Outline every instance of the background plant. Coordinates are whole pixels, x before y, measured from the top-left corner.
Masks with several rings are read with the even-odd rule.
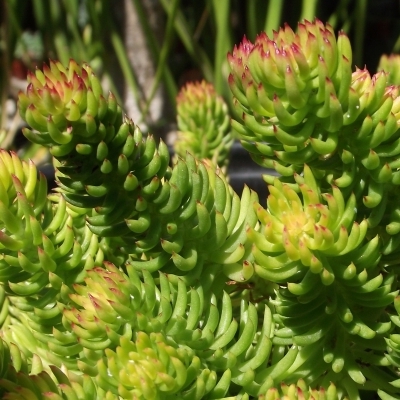
[[[174,142],[174,151],[179,156],[185,158],[189,150],[196,158],[212,160],[213,164],[222,167],[225,173],[229,162],[229,154],[234,140],[230,126],[230,118],[228,108],[222,97],[217,95],[213,86],[205,81],[189,83],[180,90],[177,99],[177,121],[178,131],[177,136]]]

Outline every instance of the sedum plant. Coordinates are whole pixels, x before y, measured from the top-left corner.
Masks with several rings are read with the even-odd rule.
[[[185,157],[188,150],[198,159],[208,159],[212,160],[214,164],[221,166],[225,172],[229,161],[229,154],[233,141],[233,137],[230,127],[230,118],[227,105],[221,96],[217,95],[216,91],[212,85],[204,80],[200,82],[189,82],[181,89],[177,97],[177,117],[178,131],[174,146],[175,153],[181,157]]]
[[[0,298],[1,350],[0,393],[3,399],[355,399],[377,395],[383,400],[400,398],[400,310],[398,282],[400,233],[399,192],[399,88],[389,83],[386,71],[372,75],[365,69],[352,72],[351,45],[343,32],[336,38],[332,28],[317,20],[300,22],[296,34],[287,25],[269,37],[262,32],[253,43],[245,39],[228,55],[231,71],[229,79],[235,111],[232,127],[256,162],[275,171],[263,176],[270,191],[266,200],[245,186],[240,196],[233,191],[219,165],[231,138],[212,147],[217,153],[197,154],[202,147],[193,139],[186,139],[187,153],[182,150],[172,162],[166,145],[143,133],[123,112],[112,94],[105,95],[90,66],[70,62],[67,68],[56,60],[28,75],[28,89],[19,96],[19,110],[28,125],[23,134],[31,141],[49,149],[53,157],[57,188],[48,195],[46,182],[32,162],[21,161],[14,153],[0,152]],[[228,117],[209,85],[188,86],[179,99],[179,123],[209,141],[214,127],[219,139]],[[195,108],[193,101],[206,101]]]

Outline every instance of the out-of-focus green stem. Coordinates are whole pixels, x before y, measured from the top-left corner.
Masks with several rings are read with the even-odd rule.
[[[87,4],[87,10],[89,14],[89,16],[90,22],[93,27],[94,32],[100,32],[102,29],[104,21],[104,17],[108,19],[101,7],[93,1],[88,1]]]
[[[247,2],[247,10],[246,14],[247,18],[247,31],[246,35],[250,40],[254,41],[257,33],[257,7],[256,0],[252,0]]]
[[[207,55],[203,49],[197,43],[194,39],[193,35],[185,18],[182,12],[178,9],[174,22],[175,29],[187,52],[195,63],[198,65],[205,79],[210,82],[214,82],[214,74],[213,70],[212,65]],[[171,3],[170,0],[160,0],[161,4],[167,13],[168,14],[171,7]]]
[[[73,39],[73,44],[74,44],[81,60],[89,61],[90,59],[88,55],[88,51],[87,47],[83,44],[82,36],[77,25],[78,21],[79,5],[77,1],[64,0],[63,3],[66,11],[67,25],[72,35]]]
[[[271,35],[273,30],[277,30],[279,27],[281,22],[282,12],[284,0],[269,0],[268,4],[267,13],[264,30],[269,35]]]
[[[67,39],[65,30],[62,29],[61,16],[62,16],[61,5],[57,2],[52,1],[50,4],[50,9],[51,23],[53,30],[54,39],[54,43],[57,54],[57,58],[65,65],[67,65],[71,56],[69,49],[68,39]]]
[[[62,14],[60,10],[61,5],[58,1],[34,0],[33,2],[35,19],[38,28],[43,35],[45,47],[52,51],[56,52],[55,56],[65,65],[67,64],[69,59],[72,55],[69,51],[68,40],[66,39],[62,24],[61,23],[61,16]]]
[[[305,19],[311,21],[316,17],[316,13],[317,5],[319,0],[303,0],[302,5],[302,9],[300,17],[300,21],[304,20]]]
[[[3,3],[5,12],[2,11],[3,20],[7,22],[9,28],[8,31],[7,43],[7,47],[9,51],[14,51],[14,46],[16,42],[16,38],[21,37],[22,33],[21,23],[18,19],[19,14],[17,10],[16,0],[8,0]],[[12,31],[13,33],[12,38],[11,35]],[[24,45],[24,43],[21,44]]]
[[[174,22],[176,15],[180,2],[180,0],[172,0],[166,28],[165,33],[165,39],[161,49],[159,59],[157,64],[157,68],[153,82],[148,99],[147,99],[145,108],[143,114],[144,119],[148,112],[152,99],[153,99],[162,77],[164,72],[165,67],[167,63],[167,58],[170,51],[172,41],[174,32]]]
[[[9,74],[9,57],[8,50],[6,45],[8,38],[8,17],[7,6],[3,1],[0,4],[0,45],[1,53],[0,61],[1,59],[0,70],[0,132],[5,128],[6,120],[5,106],[8,94]]]
[[[365,31],[366,17],[368,2],[368,0],[357,0],[356,4],[355,15],[357,22],[355,25],[354,53],[354,61],[355,65],[362,66],[363,58],[363,52]]]
[[[158,65],[160,65],[161,54],[159,45],[153,32],[148,22],[141,0],[132,0],[133,5],[137,13],[142,26],[143,31],[146,38],[148,46],[154,60],[156,60]],[[170,103],[174,104],[176,97],[178,89],[175,81],[167,62],[165,57],[164,65],[161,69],[167,93],[168,93]]]
[[[400,36],[399,36],[396,41],[394,47],[393,45],[392,53],[399,53],[400,51]]]
[[[214,86],[217,92],[221,94],[224,93],[224,88],[226,85],[226,75],[224,65],[226,66],[226,55],[231,47],[231,36],[229,24],[230,0],[221,0],[217,1],[211,1],[212,7],[213,7],[216,25],[216,36],[215,59],[215,73]]]
[[[149,23],[141,0],[131,0],[134,8],[135,9],[142,27],[145,36],[147,40],[146,42],[153,57],[156,61],[159,57],[160,50],[157,41]]]
[[[140,100],[139,87],[134,72],[132,68],[129,60],[127,56],[126,50],[120,36],[114,27],[111,27],[110,31],[110,35],[111,41],[113,47],[126,82],[130,89],[131,89],[136,101],[139,108],[142,112],[142,104]]]
[[[337,5],[336,9],[331,15],[328,20],[328,22],[334,29],[338,29],[340,21],[345,21],[349,20],[348,10],[348,6],[349,0],[340,0],[338,5]],[[343,27],[340,28],[343,29]]]
[[[47,0],[33,0],[33,5],[35,22],[39,29],[42,29],[45,25],[49,23],[49,5]]]
[[[61,21],[61,16],[62,14],[60,10],[61,4],[57,1],[37,0],[33,0],[34,11],[34,15],[37,26],[41,33],[43,34],[44,44],[50,51],[55,51],[54,56],[58,58],[65,66],[68,62],[69,58],[72,56],[69,50],[68,41],[65,36],[64,30]]]

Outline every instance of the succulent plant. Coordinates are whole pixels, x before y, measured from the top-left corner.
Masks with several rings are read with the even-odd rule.
[[[3,399],[256,399],[360,399],[366,392],[377,393],[383,400],[399,398],[399,289],[398,284],[400,232],[399,191],[398,87],[388,85],[388,74],[382,71],[372,77],[366,69],[352,71],[351,46],[342,32],[336,41],[333,29],[317,20],[300,23],[296,34],[287,25],[270,38],[261,33],[253,44],[246,39],[228,56],[231,67],[230,83],[238,119],[231,126],[239,132],[243,144],[260,164],[275,169],[278,175],[265,175],[269,193],[265,204],[246,185],[240,197],[233,191],[218,164],[232,138],[228,134],[222,147],[211,146],[215,153],[181,154],[171,163],[167,146],[142,132],[123,113],[112,94],[105,96],[90,67],[71,61],[67,68],[54,61],[30,74],[27,92],[20,94],[19,111],[30,127],[23,131],[30,140],[49,149],[56,171],[56,189],[48,194],[45,181],[32,162],[21,161],[14,152],[0,151],[0,393]],[[228,119],[224,106],[208,84],[188,86],[181,94],[178,113],[181,129],[207,136],[208,144],[214,131],[220,140]],[[197,111],[192,108],[193,99],[205,101]]]
[[[187,152],[189,152],[198,159],[208,159],[212,160],[214,164],[226,169],[229,161],[229,155],[230,149],[233,143],[233,137],[230,128],[230,119],[228,107],[222,97],[218,95],[212,85],[204,80],[200,82],[189,82],[181,89],[177,97],[177,116],[178,130],[177,137],[174,143],[174,149],[177,154],[184,158]]]
[[[1,204],[1,246],[3,252],[1,262],[2,269],[1,282],[7,285],[7,290],[11,293],[22,296],[28,296],[38,293],[50,283],[53,288],[53,292],[58,292],[62,282],[66,283],[75,281],[84,268],[92,268],[95,264],[95,259],[99,258],[102,263],[102,256],[98,254],[97,242],[89,246],[92,236],[91,232],[85,227],[83,211],[67,203],[61,195],[55,194],[47,195],[47,185],[45,177],[37,172],[35,165],[31,162],[20,161],[15,153],[1,150],[0,154],[1,172],[1,191],[2,195]]]
[[[235,263],[244,259],[245,250],[244,245],[246,224],[255,225],[256,219],[255,214],[249,204],[257,198],[246,189],[241,200],[228,185],[223,174],[208,160],[199,161],[188,155],[185,160],[179,158],[171,169],[167,146],[161,141],[158,148],[152,135],[143,136],[138,127],[125,117],[112,95],[105,99],[97,79],[93,74],[89,66],[78,67],[72,60],[68,69],[55,62],[31,75],[27,93],[20,96],[20,112],[35,131],[27,129],[23,132],[31,140],[49,147],[51,153],[58,159],[57,172],[58,191],[62,193],[67,202],[83,209],[90,209],[86,216],[87,225],[93,233],[104,238],[111,238],[104,247],[107,252],[115,247],[129,249],[128,253],[121,252],[118,263],[122,264],[128,260],[138,268],[153,271],[164,268],[171,273],[187,275],[189,280],[200,275],[204,263],[223,264]]]
[[[316,20],[299,23],[297,34],[288,25],[281,29],[270,38],[264,33],[260,34],[253,43],[246,39],[229,55],[231,70],[229,81],[235,99],[238,121],[233,121],[233,126],[240,134],[243,144],[260,164],[274,169],[289,182],[293,182],[293,173],[302,173],[304,162],[310,167],[324,190],[333,184],[349,193],[354,192],[366,216],[371,216],[371,224],[377,224],[388,207],[382,199],[397,191],[397,174],[398,142],[397,131],[399,115],[398,87],[387,85],[388,75],[383,70],[372,76],[364,68],[351,72],[352,57],[350,44],[345,34],[341,32],[336,40],[332,27]],[[268,183],[273,183],[273,176],[264,176]]]
[[[10,343],[18,343],[25,356],[39,354],[43,357],[43,363],[54,363],[53,357],[48,351],[47,345],[42,346],[30,329],[34,326],[38,332],[47,332],[61,323],[61,313],[55,303],[66,297],[73,283],[81,282],[86,270],[102,263],[104,255],[99,247],[98,238],[86,227],[83,212],[68,204],[60,194],[47,194],[47,183],[45,177],[37,171],[33,162],[20,161],[15,152],[0,151],[1,179],[0,222],[1,228],[0,241],[1,253],[1,314],[2,335]]]

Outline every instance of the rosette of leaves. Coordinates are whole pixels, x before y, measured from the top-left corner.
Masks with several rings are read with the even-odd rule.
[[[62,305],[64,332],[57,330],[51,335],[42,335],[44,341],[48,341],[52,351],[65,359],[67,366],[75,359],[78,370],[92,377],[100,388],[122,398],[141,398],[145,399],[170,398],[204,399],[221,398],[237,395],[256,395],[263,393],[286,375],[285,364],[277,363],[268,367],[266,376],[265,367],[271,355],[273,322],[270,308],[265,304],[254,305],[242,297],[239,303],[226,292],[209,291],[206,284],[188,288],[181,279],[159,272],[156,277],[144,270],[142,279],[134,268],[128,266],[126,274],[109,262],[104,267],[89,271],[84,284],[74,285],[74,293],[70,294],[71,304]],[[295,347],[291,353],[292,359],[299,351]]]
[[[355,393],[365,389],[377,391],[381,381],[375,377],[385,373],[395,379],[394,371],[384,371],[388,364],[382,353],[385,343],[384,338],[393,327],[385,309],[391,305],[398,293],[395,275],[382,269],[379,263],[381,258],[381,242],[379,236],[368,238],[368,221],[357,222],[355,195],[351,195],[346,202],[339,188],[333,187],[330,193],[321,193],[309,167],[305,166],[303,176],[295,175],[297,186],[283,183],[278,179],[270,186],[266,209],[258,205],[257,212],[260,223],[258,229],[248,229],[248,238],[253,243],[254,272],[262,281],[253,280],[262,287],[265,280],[279,284],[275,297],[270,301],[275,307],[274,321],[277,323],[273,343],[279,346],[298,345],[306,355],[300,367],[295,361],[289,368],[290,382],[300,377],[313,387],[318,385],[327,388],[330,381],[335,382],[336,387],[346,393]]]
[[[246,39],[228,56],[231,68],[229,81],[237,111],[237,121],[233,121],[233,128],[239,132],[244,145],[261,165],[274,169],[288,182],[293,182],[293,173],[301,173],[304,163],[308,163],[324,190],[328,190],[332,184],[346,190],[346,198],[352,191],[356,195],[359,209],[363,208],[364,215],[371,216],[370,225],[375,226],[379,223],[386,209],[390,209],[383,199],[398,194],[398,172],[399,139],[397,134],[399,114],[398,87],[387,86],[388,76],[383,70],[372,76],[366,69],[351,70],[352,56],[351,47],[345,34],[340,32],[337,41],[331,26],[316,20],[299,23],[297,34],[288,25],[274,33],[272,39],[262,32],[253,43]],[[273,176],[264,176],[268,183],[273,183]]]
[[[1,184],[0,217],[1,230],[0,239],[2,255],[0,262],[1,271],[0,280],[4,286],[7,293],[17,296],[33,296],[39,294],[46,295],[47,301],[58,292],[62,283],[69,284],[79,281],[79,276],[84,269],[93,268],[96,258],[98,263],[103,261],[102,253],[98,251],[97,238],[85,228],[81,214],[68,206],[63,198],[56,194],[47,196],[47,185],[45,177],[37,172],[35,165],[31,162],[21,161],[15,153],[1,150],[0,155]]]
[[[188,155],[185,160],[179,157],[173,167],[169,167],[169,155],[167,146],[162,142],[157,147],[153,136],[143,136],[138,127],[123,115],[112,94],[105,98],[98,80],[87,65],[81,67],[72,61],[66,69],[58,62],[52,62],[28,77],[30,82],[26,94],[20,94],[20,113],[33,130],[27,129],[23,132],[31,140],[49,147],[56,160],[58,190],[69,204],[86,210],[87,225],[93,233],[107,239],[102,240],[102,249],[108,259],[120,265],[129,259],[137,268],[155,271],[162,268],[172,274],[187,275],[187,279],[195,279],[201,272],[204,265],[217,265],[241,262],[245,259],[246,226],[256,224],[255,213],[250,205],[257,200],[257,195],[245,188],[241,200],[233,191],[222,174],[208,161],[199,161]]]
[[[50,282],[53,293],[58,292],[62,282],[68,284],[79,280],[78,275],[85,269],[92,268],[103,261],[103,254],[99,252],[97,237],[85,228],[83,215],[84,211],[67,205],[63,197],[57,194],[47,194],[47,183],[43,174],[39,173],[32,162],[21,161],[15,153],[0,150],[0,162],[1,170],[0,183],[1,187],[0,214],[1,233],[0,240],[2,253],[1,261],[1,282],[6,285],[7,291],[16,295],[25,296],[34,295],[46,287]]]
[[[221,96],[216,93],[213,85],[204,81],[198,82],[189,82],[181,89],[177,97],[177,117],[178,131],[174,146],[175,153],[185,159],[186,153],[189,152],[199,159],[208,159],[212,160],[214,164],[219,166],[226,170],[229,160],[229,153],[233,142],[233,138],[230,128],[230,118],[227,105]]]
[[[122,357],[115,360],[111,355],[110,359],[113,363],[106,377],[107,381],[101,381],[105,376],[99,377],[98,381],[106,387],[105,391],[96,385],[93,379],[86,375],[80,375],[59,369],[53,366],[50,373],[43,371],[30,374],[22,371],[17,372],[13,367],[9,367],[8,375],[0,380],[0,393],[4,394],[3,398],[19,400],[34,399],[38,400],[51,398],[72,400],[77,399],[85,400],[100,399],[111,400],[125,398],[130,399],[134,389],[125,397],[119,396],[110,391],[110,374],[115,368],[114,360],[117,363],[126,356],[120,347],[118,356]],[[141,360],[142,364],[132,362],[133,360],[138,361],[136,354],[137,346],[130,344],[130,355],[133,359],[130,363],[131,371],[140,368],[144,377],[138,386],[142,386],[149,381],[149,377],[154,369],[154,364],[149,362],[155,362],[159,369],[158,359],[152,359],[151,347],[164,345],[162,341],[147,343],[150,347],[140,348],[145,342],[147,338],[142,335],[139,344],[139,351],[142,350],[145,360]],[[334,385],[331,384],[327,391],[323,389],[315,390],[310,389],[303,392],[305,385],[300,383],[296,388],[298,395],[302,395],[306,399],[317,398],[337,399]],[[258,396],[261,399],[299,398],[293,395],[294,384],[287,387],[283,385],[278,388],[268,389],[266,395]],[[143,397],[140,390],[136,390],[137,398],[147,398],[156,399],[158,394],[151,391],[155,385],[152,381],[144,391],[148,397]],[[198,397],[199,391],[192,391],[178,398],[215,398],[215,395],[220,395],[223,391],[217,388],[213,397],[208,396]],[[212,386],[214,382],[213,374],[205,374],[201,379],[197,379],[197,383],[201,385],[207,384]],[[236,396],[222,397],[217,398],[226,399],[249,400],[249,394],[243,393]],[[162,399],[176,398],[182,394],[168,395],[165,390],[167,383],[163,387]],[[137,375],[133,374],[124,379],[134,380]],[[179,359],[171,357],[175,366],[179,363]],[[143,372],[143,366],[147,366],[146,372]],[[177,383],[167,382],[172,386]],[[129,345],[125,340],[124,347]]]
[[[9,344],[13,343],[19,346],[27,358],[36,354],[42,357],[45,364],[55,362],[49,352],[47,343],[38,341],[35,332],[51,332],[52,328],[61,322],[62,315],[56,304],[56,300],[66,299],[72,283],[81,282],[86,270],[102,263],[104,254],[99,247],[97,236],[84,226],[85,221],[81,211],[67,205],[65,200],[58,194],[47,194],[47,183],[45,177],[39,173],[32,162],[21,161],[15,153],[0,150],[0,245],[1,249],[0,270],[0,302],[1,306],[0,319],[3,339]],[[32,335],[32,326],[35,331]]]
[[[60,369],[53,367],[52,369],[53,375],[45,371],[35,374],[16,373],[8,379],[0,379],[0,387],[7,393],[1,398],[6,399],[23,400],[30,399],[34,400],[55,399],[59,400],[63,399],[70,400],[96,400],[100,398],[107,400],[115,400],[116,398],[100,389],[98,390],[90,377],[83,375],[78,375],[64,372]]]

